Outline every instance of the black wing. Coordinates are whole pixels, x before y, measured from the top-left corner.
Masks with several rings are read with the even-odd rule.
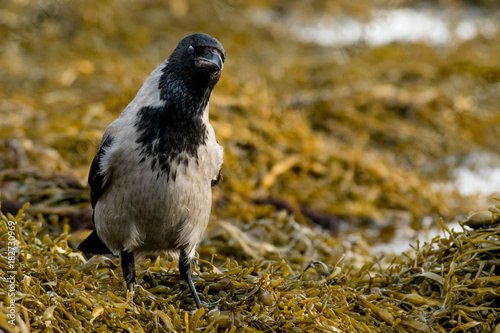
[[[91,190],[91,204],[94,209],[99,198],[103,192],[106,186],[104,182],[104,176],[100,168],[100,161],[105,152],[105,149],[110,146],[113,140],[112,136],[107,136],[102,143],[100,148],[93,160],[90,171],[88,180]],[[96,229],[79,245],[78,249],[84,253],[101,254],[112,254],[108,247],[104,244],[97,234]],[[94,213],[91,219],[95,225],[94,218]]]
[[[106,148],[110,146],[114,137],[108,136],[103,141],[98,152],[94,158],[91,167],[88,180],[91,190],[91,204],[94,209],[99,198],[103,192],[106,186],[104,183],[104,175],[100,168],[100,163],[101,159],[104,154]]]

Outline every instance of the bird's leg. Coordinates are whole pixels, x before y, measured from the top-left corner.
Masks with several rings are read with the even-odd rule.
[[[191,291],[195,300],[197,307],[200,308],[202,307],[197,293],[194,285],[192,281],[192,274],[193,270],[192,265],[192,259],[188,258],[187,254],[186,254],[185,250],[182,250],[180,255],[179,266],[180,273],[181,275],[188,284]]]
[[[123,275],[125,282],[126,282],[128,291],[131,292],[133,291],[133,285],[135,281],[135,268],[134,253],[132,252],[128,252],[124,250],[122,250],[120,255],[121,259],[121,263]]]

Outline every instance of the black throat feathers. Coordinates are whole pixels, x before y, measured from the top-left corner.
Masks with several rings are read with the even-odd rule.
[[[159,82],[160,99],[165,101],[165,106],[161,107],[146,106],[139,110],[135,126],[138,133],[138,138],[135,142],[139,144],[141,163],[150,163],[151,171],[158,171],[158,177],[164,176],[175,181],[176,175],[176,166],[181,165],[188,166],[190,157],[194,158],[196,164],[198,164],[198,148],[205,143],[208,137],[208,130],[202,118],[204,110],[207,106],[213,86],[204,79],[196,81],[194,76],[177,79],[177,73],[170,71],[167,64],[163,70],[163,74]]]

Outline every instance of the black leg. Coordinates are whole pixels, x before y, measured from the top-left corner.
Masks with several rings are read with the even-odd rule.
[[[180,273],[181,275],[188,284],[191,291],[195,300],[197,307],[200,308],[202,307],[197,293],[193,283],[192,280],[192,272],[193,272],[191,260],[188,258],[184,250],[182,250],[180,255],[179,266]]]
[[[135,267],[134,254],[133,252],[121,251],[121,263],[123,274],[124,279],[127,285],[127,289],[131,292],[133,291],[133,285],[135,281]]]

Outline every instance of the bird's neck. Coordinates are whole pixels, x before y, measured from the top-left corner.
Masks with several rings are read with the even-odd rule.
[[[183,120],[194,119],[202,117],[210,98],[211,92],[213,87],[202,81],[196,81],[194,77],[190,80],[182,79],[177,79],[170,77],[162,77],[162,82],[160,82],[160,99],[164,100],[166,111],[175,119]]]

